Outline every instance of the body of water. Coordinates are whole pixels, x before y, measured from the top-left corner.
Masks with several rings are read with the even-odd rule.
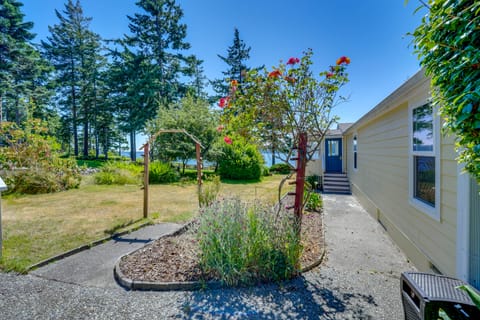
[[[264,159],[266,167],[267,165],[269,168],[272,164],[272,156],[271,152],[262,152],[262,155]],[[143,151],[137,151],[136,154],[137,159],[141,159],[143,157],[144,153]],[[122,150],[121,155],[125,157],[130,157],[130,152],[128,151],[123,151]],[[188,165],[194,165],[196,164],[196,160],[194,159],[192,159],[187,162]],[[277,159],[276,158],[276,163],[278,163],[282,162],[281,160]]]

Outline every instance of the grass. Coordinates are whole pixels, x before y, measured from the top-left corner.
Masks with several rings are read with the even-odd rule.
[[[50,257],[106,236],[133,223],[137,223],[143,216],[143,190],[137,185],[114,186],[94,185],[92,177],[86,177],[78,189],[53,194],[20,196],[8,196],[2,200],[3,258],[0,263],[0,269],[7,271],[14,270],[22,273],[31,265]],[[192,218],[198,208],[196,184],[180,184],[166,185],[150,185],[149,202],[152,222],[185,222]],[[222,183],[220,195],[227,196],[236,195],[247,201],[259,199],[274,203],[281,176],[271,176],[258,183]]]

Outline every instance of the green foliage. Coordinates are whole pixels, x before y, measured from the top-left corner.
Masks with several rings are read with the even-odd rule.
[[[77,159],[76,161],[78,166],[81,166],[89,168],[101,168],[106,162],[107,161],[97,159],[95,160]]]
[[[215,201],[216,201],[218,194],[219,193],[221,184],[219,176],[215,176],[212,180],[208,182],[203,184],[199,194],[199,201],[200,207],[206,207],[211,205]]]
[[[249,140],[262,145],[262,149],[271,150],[273,145],[275,150],[281,151],[278,156],[286,152],[286,156],[280,159],[288,163],[292,155],[291,151],[298,142],[299,134],[306,133],[311,137],[307,154],[307,162],[317,152],[321,142],[327,131],[333,123],[337,121],[337,117],[333,115],[334,108],[345,99],[337,94],[339,89],[348,82],[347,66],[351,61],[346,57],[340,58],[335,66],[331,66],[329,70],[320,73],[317,77],[313,75],[312,66],[313,51],[309,50],[304,53],[302,58],[290,58],[287,63],[281,63],[272,70],[252,70],[247,73],[243,83],[232,83],[228,97],[221,100],[219,105],[224,107],[221,119],[228,135],[234,133],[239,134]]]
[[[104,185],[113,185],[140,184],[143,170],[142,172],[143,167],[131,162],[124,162],[117,161],[113,162],[108,162],[102,166],[99,172],[94,175],[95,184]]]
[[[465,169],[480,181],[480,109],[480,56],[478,52],[480,45],[480,34],[478,25],[478,17],[480,13],[480,2],[473,0],[448,1],[444,0],[429,0],[428,5],[429,13],[422,18],[422,23],[414,32],[416,50],[427,73],[432,79],[432,85],[438,90],[432,90],[433,104],[440,106],[440,112],[444,120],[444,128],[446,132],[450,132],[455,134],[457,141],[458,160],[465,163]]]
[[[209,151],[218,137],[218,132],[215,130],[218,122],[218,115],[212,111],[207,101],[188,95],[178,102],[173,104],[168,108],[164,106],[159,108],[157,117],[148,124],[148,131],[150,136],[155,135],[158,131],[167,129],[178,130],[184,129],[189,135],[182,133],[163,133],[159,135],[152,145],[154,155],[156,159],[160,159],[164,161],[168,161],[181,160],[183,167],[183,173],[187,161],[196,157],[196,147],[195,142],[191,136],[195,137],[201,143],[203,147],[201,151],[203,157],[208,158]]]
[[[256,146],[238,137],[234,140],[232,144],[223,144],[222,148],[223,154],[218,163],[218,172],[222,179],[243,180],[260,180],[262,172],[262,167],[264,159]]]
[[[193,181],[197,182],[197,170],[195,169],[186,169],[181,175],[182,180]],[[202,169],[202,175],[203,173],[202,179],[206,181],[212,181],[216,178],[217,174],[212,170],[208,170]]]
[[[319,211],[323,206],[323,201],[319,193],[304,191],[305,206],[308,211]]]
[[[79,156],[79,140],[78,127],[81,123],[83,130],[83,156],[87,157],[89,152],[89,144],[91,140],[89,136],[93,118],[102,117],[98,112],[102,107],[97,102],[100,84],[99,78],[100,70],[106,59],[100,54],[101,48],[101,39],[99,35],[90,30],[91,18],[85,16],[80,2],[69,0],[65,4],[63,12],[55,11],[59,22],[49,28],[51,34],[46,41],[42,41],[42,46],[46,56],[55,69],[54,75],[55,81],[51,82],[55,85],[56,97],[66,116],[62,118],[64,130],[64,135],[68,135],[67,141],[73,138],[75,156]]]
[[[480,310],[480,294],[475,290],[471,287],[466,285],[462,285],[457,288],[466,291],[469,296],[478,309]]]
[[[16,124],[10,123],[2,123],[0,134],[3,138],[6,145],[5,147],[0,147],[0,174],[8,186],[7,193],[15,193],[32,194],[56,192],[78,187],[80,183],[81,179],[78,167],[73,159],[61,159],[58,150],[58,144],[55,139],[46,135],[47,131],[44,123],[33,118],[26,126],[25,130],[20,129]]]
[[[149,183],[169,183],[178,181],[180,177],[179,173],[169,164],[158,161],[155,161],[149,164]]]
[[[200,264],[205,272],[213,272],[225,283],[229,285],[244,285],[267,281],[279,281],[293,277],[299,272],[299,259],[302,249],[299,238],[296,234],[291,219],[284,214],[275,219],[275,215],[270,209],[257,204],[249,206],[236,199],[227,199],[220,202],[215,202],[210,206],[203,209],[200,215],[197,236],[201,252],[200,257]]]
[[[271,175],[268,166],[264,166],[266,165],[262,166],[262,176],[269,176]]]
[[[237,27],[234,30],[234,36],[232,45],[227,50],[227,57],[219,55],[217,56],[228,65],[229,69],[222,71],[224,78],[211,81],[212,86],[217,95],[215,98],[219,98],[227,95],[229,91],[229,87],[228,83],[233,80],[235,80],[239,83],[243,83],[245,73],[251,69],[247,67],[246,62],[250,57],[250,53],[251,47],[247,46],[244,41],[240,37]]]
[[[306,182],[308,183],[308,187],[310,190],[314,190],[317,189],[317,185],[319,184],[320,180],[320,176],[316,175],[311,175],[306,177]]]
[[[285,163],[278,163],[276,164],[275,164],[270,167],[270,171],[271,173],[282,174],[288,174],[292,171],[292,167],[289,165]]]

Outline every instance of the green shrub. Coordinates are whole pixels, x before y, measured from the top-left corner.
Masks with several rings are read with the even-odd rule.
[[[106,185],[114,185],[138,184],[141,182],[142,172],[142,166],[133,163],[116,161],[117,162],[107,162],[94,177],[95,184]]]
[[[288,174],[291,172],[292,168],[291,166],[285,163],[278,163],[276,164],[275,164],[270,167],[270,171],[271,173],[282,174]]]
[[[315,190],[320,182],[320,176],[318,175],[311,175],[306,177],[306,180],[308,184],[309,189],[311,190]]]
[[[271,175],[270,172],[269,168],[267,166],[263,166],[262,169],[262,176],[269,176]]]
[[[320,195],[320,194],[313,192],[308,193],[310,192],[305,191],[305,202],[306,200],[305,206],[307,210],[312,211],[319,211],[323,206],[323,201]]]
[[[241,180],[260,180],[262,172],[262,166],[264,161],[263,157],[255,145],[247,143],[239,137],[234,139],[233,144],[223,144],[222,148],[223,156],[219,158],[218,167],[218,172],[222,179]]]
[[[291,278],[299,272],[299,259],[302,249],[300,240],[295,231],[291,215],[282,214],[277,218],[270,207],[258,205],[249,206],[236,199],[226,199],[203,209],[200,215],[197,233],[198,240],[201,251],[200,262],[202,269],[206,272],[213,272],[225,283],[229,285],[245,285],[268,281],[278,281]]]
[[[45,124],[36,119],[30,119],[23,129],[12,123],[3,123],[0,129],[0,135],[5,146],[0,148],[0,174],[9,188],[5,193],[16,193],[31,194],[48,193],[66,190],[78,187],[81,181],[81,177],[79,169],[75,161],[69,158],[61,158],[59,150],[59,145],[55,139],[46,135],[47,130]]]
[[[197,170],[195,169],[186,169],[184,173],[180,174],[182,178],[186,178],[186,180],[197,181]],[[207,170],[203,169],[205,170],[202,170],[203,177],[202,175],[203,180],[211,180],[215,178],[216,174],[213,170]]]
[[[169,183],[179,181],[180,176],[178,172],[168,164],[159,161],[155,161],[149,164],[149,183]]]
[[[209,206],[217,199],[218,194],[220,190],[220,185],[221,185],[219,176],[216,176],[212,179],[213,180],[203,184],[201,190],[199,194],[199,201],[200,207],[204,207]]]

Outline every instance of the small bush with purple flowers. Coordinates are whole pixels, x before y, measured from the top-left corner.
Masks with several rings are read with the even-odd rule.
[[[242,202],[238,199],[225,199],[216,202],[202,210],[199,219],[199,226],[197,232],[198,241],[201,249],[200,263],[205,273],[213,273],[222,281],[228,285],[247,285],[261,282],[278,281],[291,278],[299,272],[299,260],[302,250],[300,239],[296,233],[291,215],[285,214],[276,215],[271,208],[257,203],[250,205]]]

